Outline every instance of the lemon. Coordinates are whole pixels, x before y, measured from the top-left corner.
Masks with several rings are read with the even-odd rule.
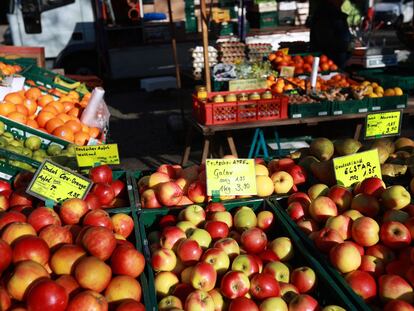
[[[367,86],[371,84],[372,83],[368,81],[364,81],[360,84],[363,86]]]
[[[378,87],[379,86],[377,82],[373,82],[372,84],[371,82],[371,86],[374,88]]]
[[[371,98],[375,98],[379,97],[376,93],[372,92],[374,93],[370,93],[368,96]]]
[[[403,94],[403,92],[401,88],[397,87],[395,87],[394,90],[396,96],[402,96]]]
[[[373,92],[373,88],[369,85],[368,84],[365,88],[364,92],[365,93],[363,94],[368,96],[372,94]]]
[[[391,89],[386,89],[384,93],[384,96],[395,96],[395,92],[394,89],[393,89],[389,88]]]
[[[374,88],[374,92],[378,94],[379,93],[383,94],[384,93],[384,89],[380,86],[378,86]]]

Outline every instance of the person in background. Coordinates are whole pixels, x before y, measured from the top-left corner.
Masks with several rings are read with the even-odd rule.
[[[352,38],[347,20],[348,15],[342,12],[341,8],[345,0],[321,0],[313,12],[309,25],[310,27],[310,42],[311,50],[315,52],[320,52],[327,55],[330,58],[341,68],[343,67],[350,56]]]

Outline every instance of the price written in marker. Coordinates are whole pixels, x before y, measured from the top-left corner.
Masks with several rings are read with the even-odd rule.
[[[106,145],[83,146],[76,147],[76,156],[77,162],[79,167],[92,167],[95,163],[108,164],[119,164],[120,162],[117,144],[104,144]]]
[[[395,136],[399,135],[401,130],[401,120],[402,112],[399,110],[395,111],[390,111],[368,114],[366,118],[365,134],[365,138],[368,139],[378,138],[382,137]]]
[[[71,198],[77,198],[84,199],[92,185],[92,181],[61,166],[48,160],[45,160],[36,172],[26,191],[27,193],[45,201],[49,200],[59,203]]]
[[[227,195],[256,195],[257,193],[256,185],[255,166],[254,159],[208,159],[206,162],[207,190],[207,194],[211,196],[212,194]]]
[[[334,169],[336,178],[338,184],[345,187],[349,187],[355,183],[362,181],[367,178],[371,177],[375,177],[382,178],[380,165],[377,148],[376,149],[363,152],[341,157],[335,158],[333,160]]]

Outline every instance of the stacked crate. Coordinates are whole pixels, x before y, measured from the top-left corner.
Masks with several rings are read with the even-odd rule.
[[[256,28],[260,29],[271,28],[278,26],[278,18],[277,5],[276,1],[272,0],[270,1],[266,1],[256,0],[252,5],[248,7],[246,15],[249,22],[251,28]]]
[[[296,1],[282,1],[278,3],[278,21],[279,25],[284,26],[293,26],[295,25],[295,21],[297,9],[297,5]]]

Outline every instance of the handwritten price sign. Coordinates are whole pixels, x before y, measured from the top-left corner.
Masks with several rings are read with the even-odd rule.
[[[335,172],[336,179],[338,184],[343,186],[348,187],[367,178],[372,177],[382,177],[381,173],[381,169],[377,149],[376,149],[354,154],[333,159],[333,163]]]
[[[83,199],[89,191],[92,185],[92,181],[61,166],[48,160],[45,160],[36,172],[34,177],[28,187],[26,192],[44,201],[48,200],[60,203],[71,198],[78,198]]]
[[[401,117],[402,115],[401,111],[386,111],[388,112],[383,112],[368,114],[366,118],[365,134],[365,138],[368,139],[399,135],[401,130]]]
[[[219,195],[257,195],[256,185],[255,166],[254,159],[208,159],[206,162],[207,190],[207,194],[211,196],[213,193],[219,193]]]
[[[79,167],[92,167],[95,163],[108,164],[119,164],[120,162],[117,144],[108,144],[104,145],[82,146],[76,147],[76,156],[77,162]]]

